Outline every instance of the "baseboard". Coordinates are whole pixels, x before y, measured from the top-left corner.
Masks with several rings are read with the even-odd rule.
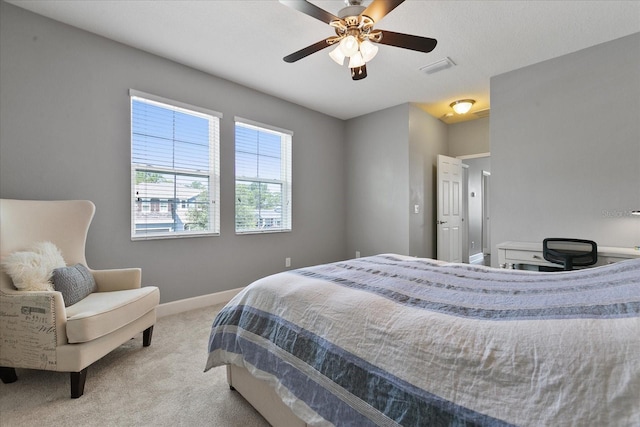
[[[160,304],[155,311],[158,318],[180,313],[209,306],[226,303],[228,302],[238,293],[245,288],[237,288],[235,289],[209,294]]]

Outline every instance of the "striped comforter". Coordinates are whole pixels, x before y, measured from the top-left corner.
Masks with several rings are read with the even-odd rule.
[[[255,376],[270,382],[293,412],[311,425],[450,426],[640,426],[640,259],[572,272],[548,273],[496,269],[388,254],[287,271],[258,280],[238,294],[215,318],[210,337],[206,370],[227,363],[245,367]]]

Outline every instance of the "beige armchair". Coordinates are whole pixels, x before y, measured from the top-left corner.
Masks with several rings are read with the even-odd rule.
[[[23,368],[70,372],[72,399],[83,395],[88,366],[143,331],[143,346],[150,346],[159,298],[159,288],[150,286],[141,287],[141,270],[137,268],[108,270],[90,270],[98,290],[75,304],[66,307],[61,293],[56,291],[32,291],[16,290],[10,277],[2,270],[0,278],[0,379],[6,384],[17,380],[16,368]],[[35,243],[45,241],[54,243],[59,249],[67,265],[86,264],[85,245],[89,226],[95,211],[95,205],[89,201],[33,201],[0,199],[0,259],[14,252],[24,250]]]

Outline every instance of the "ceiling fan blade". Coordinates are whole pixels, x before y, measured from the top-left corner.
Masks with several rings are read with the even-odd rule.
[[[296,10],[308,15],[328,24],[334,20],[339,20],[341,19],[332,14],[305,0],[278,0],[283,4],[288,6]]]
[[[292,63],[297,61],[305,57],[321,50],[329,46],[329,44],[326,39],[325,39],[302,49],[289,55],[284,57],[283,59],[285,62]]]
[[[376,23],[399,5],[406,0],[374,0],[361,14],[370,17]]]
[[[413,50],[423,52],[431,52],[436,47],[437,41],[436,39],[428,38],[424,37],[393,32],[384,30],[380,30],[382,37],[378,43]]]

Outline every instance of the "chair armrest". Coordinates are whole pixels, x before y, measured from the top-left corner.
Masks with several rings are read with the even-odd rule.
[[[28,291],[8,290],[4,289],[0,294],[0,335],[2,343],[2,364],[7,366],[51,370],[56,370],[56,347],[67,343],[66,326],[67,317],[62,294],[56,291]]]
[[[90,270],[93,275],[95,281],[98,288],[98,292],[116,291],[139,288],[141,287],[141,268],[125,268],[123,269],[95,270]]]

